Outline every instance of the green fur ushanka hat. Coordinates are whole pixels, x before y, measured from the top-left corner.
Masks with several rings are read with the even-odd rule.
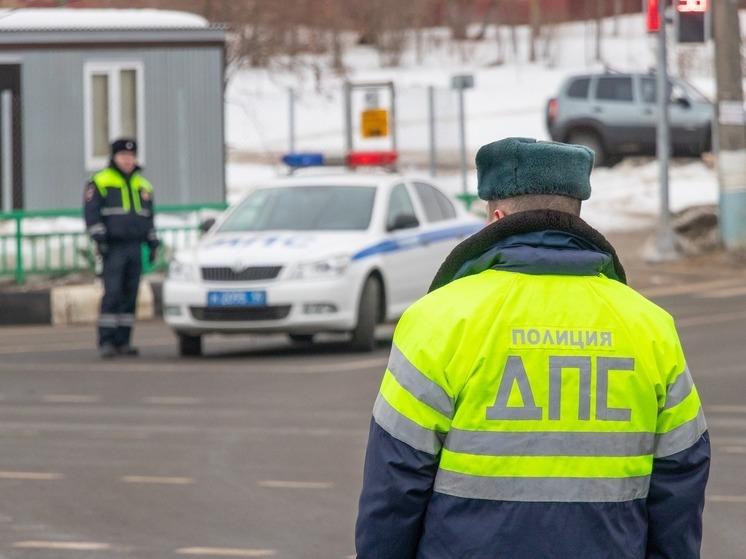
[[[594,152],[585,146],[514,137],[493,142],[481,147],[476,155],[477,187],[478,196],[484,200],[494,200],[529,194],[539,194],[560,195],[585,200],[591,195],[590,174],[593,167]]]

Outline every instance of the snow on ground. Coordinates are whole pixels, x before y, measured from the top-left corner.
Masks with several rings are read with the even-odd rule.
[[[426,120],[416,115],[425,98],[415,96],[429,86],[448,91],[453,75],[472,74],[475,88],[464,90],[464,100],[467,164],[467,191],[476,192],[476,175],[473,169],[473,156],[481,145],[510,135],[549,139],[544,124],[544,106],[566,75],[600,69],[604,66],[595,60],[595,23],[587,22],[558,26],[543,58],[538,63],[527,63],[526,28],[518,28],[518,52],[512,52],[508,28],[491,29],[486,40],[458,48],[442,40],[443,30],[434,30],[425,42],[427,49],[418,60],[414,51],[406,51],[401,68],[381,68],[371,47],[352,47],[345,57],[351,83],[392,81],[396,88],[397,103],[409,108],[405,114],[397,114],[397,136],[400,150],[426,152],[428,136]],[[290,148],[289,87],[294,90],[294,141],[296,150],[342,153],[345,148],[343,81],[338,77],[321,73],[321,79],[309,72],[286,73],[249,70],[234,74],[226,91],[226,140],[231,152],[269,155],[285,152]],[[595,169],[592,176],[593,197],[584,205],[583,218],[602,231],[631,229],[656,223],[660,207],[660,168],[653,158],[631,158],[610,169]],[[647,35],[642,14],[604,20],[604,40],[601,53],[606,65],[621,70],[647,71],[656,64],[656,37]],[[675,212],[690,206],[718,203],[718,184],[714,170],[698,159],[672,160],[668,173],[670,210]],[[714,97],[713,52],[711,44],[698,46],[669,44],[669,74],[684,76],[710,97]],[[230,201],[258,183],[282,172],[282,166],[235,162],[227,167],[227,185]],[[451,105],[449,116],[437,125],[440,132],[439,144],[458,151],[458,121]],[[453,194],[463,191],[462,178],[457,169],[436,177],[440,184]],[[381,140],[362,140],[355,136],[357,149],[381,145]],[[502,56],[498,47],[497,32],[503,37]],[[426,164],[416,171],[428,172]]]

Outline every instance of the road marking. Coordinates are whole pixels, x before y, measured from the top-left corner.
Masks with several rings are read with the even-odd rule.
[[[272,488],[282,488],[305,489],[330,489],[335,485],[330,482],[314,482],[292,481],[266,480],[264,481],[260,481],[256,484],[261,487]]]
[[[746,287],[742,286],[727,288],[710,291],[703,293],[698,296],[701,298],[723,298],[737,296],[746,294]]]
[[[708,412],[721,413],[746,413],[746,406],[742,405],[709,405],[705,407]]]
[[[739,496],[729,495],[714,495],[708,496],[706,498],[707,501],[723,502],[740,503],[746,503],[746,495]]]
[[[202,398],[192,397],[181,397],[176,396],[172,397],[148,397],[143,400],[145,404],[168,405],[194,405],[203,402]]]
[[[676,326],[697,326],[715,323],[733,321],[738,321],[746,318],[746,312],[740,311],[742,312],[719,313],[714,315],[690,317],[676,320]]]
[[[728,453],[739,454],[746,454],[746,446],[724,446],[717,449],[722,452]]]
[[[183,548],[176,550],[176,553],[188,555],[202,555],[240,557],[268,557],[276,555],[278,551],[270,549],[250,549],[228,548],[193,547],[191,548]]]
[[[699,293],[706,290],[712,290],[720,288],[731,288],[737,285],[741,285],[740,280],[728,279],[723,280],[716,280],[693,283],[687,283],[676,285],[668,285],[643,288],[638,291],[647,297],[663,296],[689,293]]]
[[[139,476],[134,475],[130,476],[124,476],[120,477],[120,481],[127,483],[159,484],[164,484],[183,485],[190,484],[195,482],[194,478],[182,477],[145,476]]]
[[[41,400],[46,403],[95,403],[100,402],[100,397],[93,395],[77,395],[51,394],[42,396]]]
[[[64,550],[87,551],[112,549],[109,544],[96,542],[76,542],[54,541],[20,541],[13,543],[13,547],[18,548],[49,549]]]
[[[30,480],[50,480],[61,479],[65,476],[59,473],[29,472],[0,471],[0,479]]]

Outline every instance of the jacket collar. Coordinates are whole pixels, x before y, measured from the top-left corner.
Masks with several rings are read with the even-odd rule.
[[[580,218],[568,213],[551,210],[533,210],[513,214],[494,222],[456,246],[441,266],[431,284],[429,292],[456,279],[490,269],[496,269],[531,274],[588,275],[603,275],[626,284],[626,275],[614,248],[603,236]]]

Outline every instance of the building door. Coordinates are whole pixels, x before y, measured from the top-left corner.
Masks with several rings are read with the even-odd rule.
[[[9,212],[15,209],[22,209],[23,203],[23,193],[21,123],[21,82],[20,78],[21,66],[17,64],[0,64],[0,211]]]

